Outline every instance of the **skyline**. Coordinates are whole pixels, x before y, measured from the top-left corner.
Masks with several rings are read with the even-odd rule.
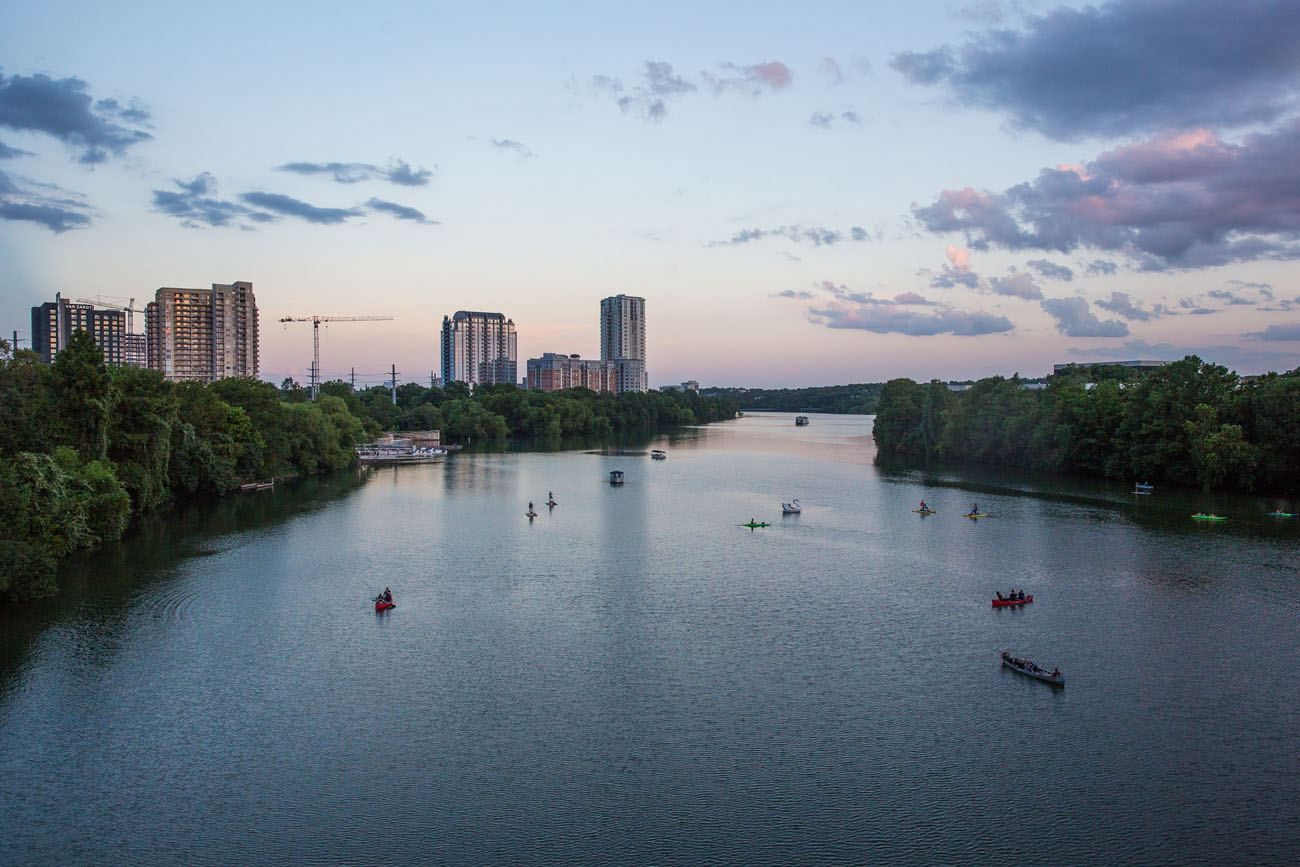
[[[440,318],[458,309],[499,310],[517,323],[521,360],[553,351],[599,357],[594,306],[616,293],[644,297],[655,311],[647,338],[651,387],[695,378],[705,385],[772,386],[1047,373],[1055,362],[1199,355],[1246,373],[1300,367],[1300,107],[1300,59],[1290,47],[1300,16],[1293,3],[1166,0],[1154,3],[922,3],[878,18],[847,2],[800,10],[775,5],[570,6],[562,13],[509,2],[472,10],[393,5],[378,19],[290,4],[268,10],[236,2],[178,19],[161,4],[12,3],[0,42],[0,332],[27,331],[31,307],[63,295],[149,298],[160,286],[204,286],[234,277],[258,286],[264,378],[306,380],[311,335],[272,321],[298,315],[394,315],[395,323],[359,323],[321,334],[324,377],[397,366],[409,382],[438,369]]]

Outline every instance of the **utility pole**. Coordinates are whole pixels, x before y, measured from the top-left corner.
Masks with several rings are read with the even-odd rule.
[[[356,380],[355,367],[352,366],[350,378],[351,388],[355,393],[355,382]]]
[[[430,389],[433,389],[435,386],[435,376],[433,371],[430,371],[430,375],[429,379],[430,383]]]
[[[397,383],[397,373],[395,367],[395,363],[391,367],[391,375],[390,382],[392,401],[393,405],[397,405],[397,397],[396,393]]]

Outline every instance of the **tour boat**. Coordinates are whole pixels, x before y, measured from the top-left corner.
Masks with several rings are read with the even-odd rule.
[[[800,415],[795,417],[795,422],[796,426],[805,426],[809,424],[809,420],[807,416]]]
[[[355,451],[359,462],[364,466],[399,464],[411,464],[432,463],[441,461],[447,456],[447,450],[435,447],[418,447],[368,444],[355,446]]]
[[[1034,598],[1032,594],[1028,594],[1022,599],[1008,599],[994,598],[992,601],[992,607],[1007,607],[1024,605],[1033,602]]]
[[[797,498],[788,503],[783,502],[782,505],[783,514],[801,514],[801,507]]]
[[[624,472],[615,470],[609,473],[609,483],[612,485],[620,485],[624,484]]]
[[[383,612],[396,607],[395,603],[379,598],[375,600],[375,611],[378,613]]]
[[[1050,684],[1063,687],[1065,684],[1063,675],[1054,675],[1040,668],[1029,660],[1011,656],[1008,651],[1003,650],[1000,655],[1002,664],[1020,673]]]

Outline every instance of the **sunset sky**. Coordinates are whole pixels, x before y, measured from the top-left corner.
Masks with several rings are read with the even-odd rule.
[[[1246,373],[1300,367],[1300,4],[1292,0],[1150,0],[1084,6],[1050,2],[586,3],[85,3],[7,0],[0,30],[0,334],[30,329],[30,307],[55,295],[148,300],[157,288],[251,280],[260,306],[263,377],[304,379],[311,354],[310,326],[276,324],[282,315],[392,315],[396,321],[336,324],[322,334],[322,365],[328,378],[355,368],[370,382],[395,363],[404,382],[436,372],[441,317],[462,308],[503,312],[517,323],[521,359],[548,351],[597,355],[599,298],[622,292],[646,297],[650,382],[777,386],[1046,373],[1056,361],[1202,356]]]

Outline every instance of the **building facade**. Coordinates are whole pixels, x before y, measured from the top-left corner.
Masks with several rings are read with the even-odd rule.
[[[569,355],[545,352],[541,357],[528,359],[526,385],[529,390],[547,392],[578,387],[587,388],[593,391],[617,393],[617,368],[614,363],[592,359],[583,360],[578,354]]]
[[[614,363],[616,367],[619,392],[648,390],[648,372],[646,366],[646,326],[644,298],[620,294],[602,299],[600,319],[601,361]]]
[[[146,358],[148,367],[161,372],[167,380],[208,382],[229,377],[256,377],[259,369],[259,318],[251,283],[238,282],[230,284],[213,284],[212,289],[159,288],[153,301],[146,306]]]
[[[444,316],[441,339],[441,378],[444,383],[459,381],[472,385],[505,384],[517,384],[518,373],[517,354],[517,336],[513,322],[500,313],[469,311],[458,311],[450,317]]]
[[[57,294],[55,300],[32,308],[32,347],[46,363],[52,363],[57,353],[67,346],[75,331],[88,331],[102,353],[106,364],[119,366],[126,365],[144,366],[142,355],[133,350],[143,348],[144,336],[127,333],[127,314],[122,310],[97,309],[89,303],[71,302]]]

